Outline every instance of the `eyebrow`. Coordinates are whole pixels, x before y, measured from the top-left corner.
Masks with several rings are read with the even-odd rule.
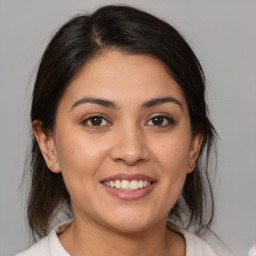
[[[182,111],[184,110],[183,107],[182,103],[178,100],[172,97],[162,97],[160,98],[154,98],[142,104],[141,108],[149,108],[154,106],[159,105],[170,102],[173,103],[174,103],[180,107]]]
[[[116,109],[118,109],[117,103],[116,105],[114,102],[104,99],[99,98],[85,97],[81,99],[76,102],[71,106],[71,110],[78,106],[82,104],[89,103],[97,104],[105,107]]]
[[[80,105],[88,103],[97,104],[108,108],[119,109],[118,105],[115,103],[106,99],[89,97],[85,97],[77,101],[71,106],[71,110]],[[176,99],[172,97],[162,97],[160,98],[155,98],[151,99],[148,101],[144,102],[141,106],[142,109],[147,108],[153,107],[154,106],[159,105],[170,102],[173,103],[174,103],[180,107],[183,112],[183,106],[181,102]]]

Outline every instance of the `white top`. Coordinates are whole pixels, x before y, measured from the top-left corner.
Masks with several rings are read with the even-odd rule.
[[[22,252],[14,256],[70,256],[69,252],[66,252],[59,240],[57,234],[64,231],[68,227],[72,221],[67,221],[60,224],[53,229],[48,236],[44,238],[25,251]],[[207,243],[203,240],[192,233],[178,228],[174,230],[177,231],[183,235],[185,239],[186,243],[186,256],[218,256],[212,247]]]

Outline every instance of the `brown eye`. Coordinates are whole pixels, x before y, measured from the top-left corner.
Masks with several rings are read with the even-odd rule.
[[[177,123],[172,117],[159,115],[157,116],[155,116],[150,119],[147,123],[147,125],[152,126],[160,126],[165,127],[169,125],[175,125]]]
[[[111,125],[104,117],[96,115],[95,115],[88,117],[88,118],[83,121],[82,120],[82,125],[90,127],[96,127],[94,128],[98,127]]]
[[[152,118],[152,121],[153,125],[162,125],[164,120],[163,117],[159,116],[155,116],[157,117]]]
[[[93,117],[90,119],[91,125],[96,126],[100,126],[102,123],[102,117],[95,117],[97,116]]]

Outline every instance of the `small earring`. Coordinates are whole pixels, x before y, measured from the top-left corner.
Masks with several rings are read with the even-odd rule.
[[[51,168],[54,169],[54,165],[52,163]]]
[[[192,171],[194,168],[194,163],[191,163],[189,166]]]

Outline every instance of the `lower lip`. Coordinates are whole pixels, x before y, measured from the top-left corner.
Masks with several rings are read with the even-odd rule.
[[[142,198],[149,194],[153,189],[155,185],[155,183],[153,183],[147,187],[136,190],[127,191],[118,189],[113,187],[109,187],[103,184],[102,184],[105,189],[111,194],[117,198],[123,200],[137,200]]]

